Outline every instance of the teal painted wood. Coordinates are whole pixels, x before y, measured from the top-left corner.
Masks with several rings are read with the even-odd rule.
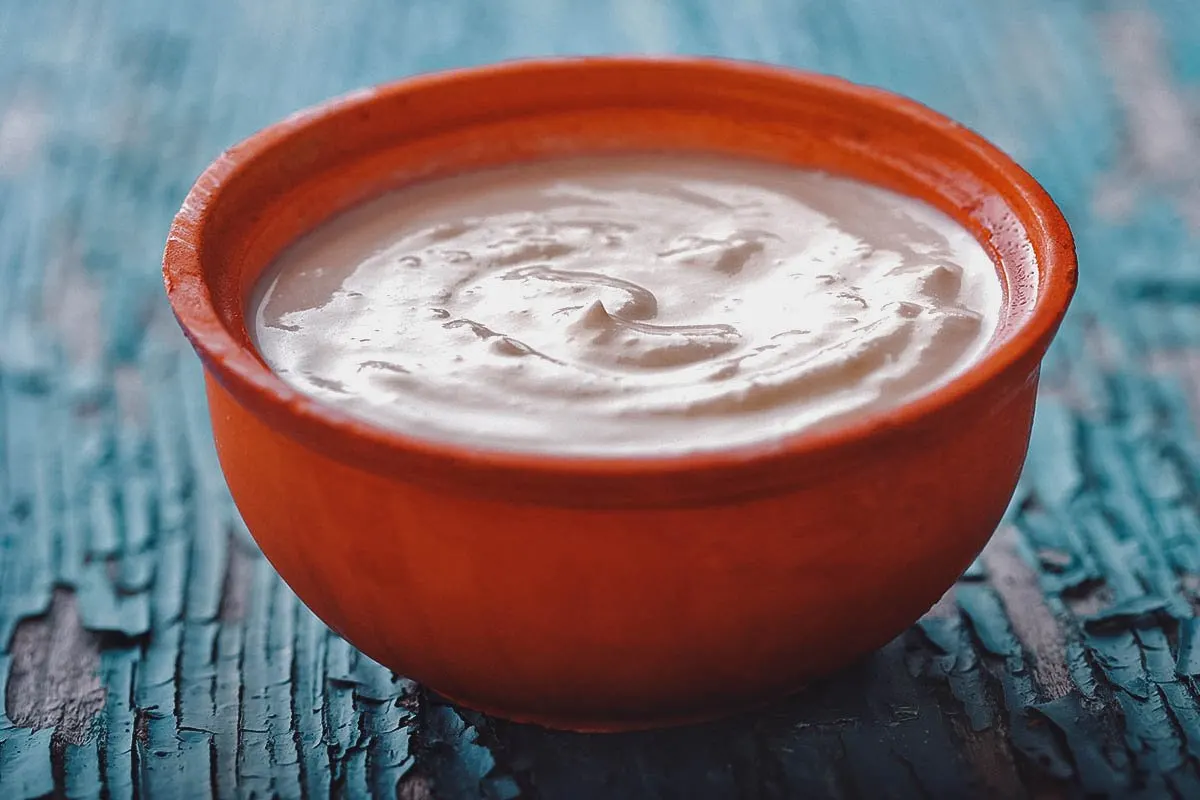
[[[727,797],[1200,796],[1200,442],[1195,424],[1200,379],[1200,7],[1189,0],[1054,0],[886,2],[563,0],[165,3],[159,0],[0,2],[0,649],[0,797],[146,797]],[[1078,304],[1050,358],[1028,468],[1008,522],[979,561],[917,626],[866,661],[763,713],[698,728],[606,738],[558,734],[482,718],[446,705],[361,656],[323,627],[288,591],[255,549],[227,498],[209,441],[197,371],[162,302],[157,265],[168,221],[195,174],[224,146],[296,108],[353,87],[415,72],[523,55],[634,50],[717,53],[815,68],[905,92],[982,130],[1026,164],[1063,205],[1077,233],[1084,277]]]

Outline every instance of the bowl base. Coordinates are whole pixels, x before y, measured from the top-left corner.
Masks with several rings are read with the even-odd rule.
[[[744,699],[731,703],[714,703],[694,712],[660,715],[651,714],[638,718],[609,718],[536,712],[532,713],[496,707],[441,692],[433,687],[425,687],[428,691],[457,706],[495,718],[516,724],[531,725],[551,730],[584,734],[618,734],[681,727],[708,723],[738,715],[762,710],[802,692],[809,684],[801,683],[788,689],[752,699]]]

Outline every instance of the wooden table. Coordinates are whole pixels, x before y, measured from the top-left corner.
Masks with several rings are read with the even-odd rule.
[[[1200,444],[1195,425],[1200,375],[1200,8],[1194,0],[909,0],[691,0],[428,0],[320,1],[8,0],[0,4],[0,648],[0,797],[226,797],[581,798],[1077,796],[1081,794],[1200,797]],[[1084,280],[1077,305],[1049,360],[1028,470],[1007,522],[959,584],[911,630],[868,659],[770,711],[706,726],[627,736],[562,735],[488,719],[444,704],[356,653],[303,608],[257,552],[226,495],[206,427],[197,367],[164,306],[157,267],[168,221],[196,173],[225,146],[290,111],[343,90],[415,72],[529,54],[670,50],[756,58],[829,71],[910,94],[982,130],[1028,167],[1062,204],[1077,233]]]

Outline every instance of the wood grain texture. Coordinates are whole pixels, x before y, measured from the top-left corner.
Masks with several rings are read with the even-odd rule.
[[[884,1],[482,0],[179,2],[154,0],[0,1],[0,686],[0,797],[171,797],[634,798],[1200,796],[1200,407],[1200,6],[1189,0]],[[913,629],[871,657],[773,709],[704,727],[609,737],[560,734],[488,719],[447,705],[354,652],[303,608],[256,551],[226,495],[206,427],[197,367],[175,330],[161,294],[157,265],[168,221],[195,174],[225,146],[294,109],[344,90],[414,72],[524,55],[605,51],[717,53],[820,69],[910,94],[980,129],[1024,163],[1062,204],[1079,238],[1081,297],[1049,359],[1028,467],[1005,528],[953,590]]]

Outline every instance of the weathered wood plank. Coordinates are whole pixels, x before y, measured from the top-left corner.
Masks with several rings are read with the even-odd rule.
[[[1085,793],[1200,796],[1200,438],[1200,193],[1200,6],[1183,0],[796,3],[786,0],[583,3],[573,0],[288,2],[47,0],[0,4],[0,686],[0,796],[143,797],[173,796],[628,797],[1044,797]],[[293,109],[345,90],[409,73],[522,55],[622,50],[718,53],[822,69],[908,93],[975,126],[1015,154],[1060,200],[1076,231],[1084,272],[1079,302],[1045,368],[1044,394],[1027,471],[1007,525],[959,584],[910,632],[859,664],[762,713],[684,730],[604,737],[549,733],[456,710],[359,655],[304,610],[258,554],[225,493],[207,432],[197,371],[163,305],[156,265],[167,223],[195,174],[224,146]]]

